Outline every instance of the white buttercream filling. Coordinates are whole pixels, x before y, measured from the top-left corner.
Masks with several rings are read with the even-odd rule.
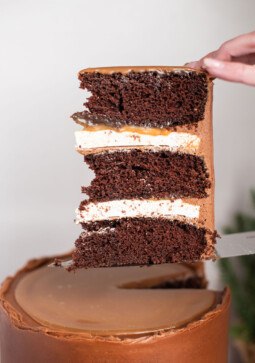
[[[153,217],[151,218],[161,217],[171,219],[180,217],[192,220],[193,219],[199,219],[199,212],[200,206],[187,203],[185,203],[180,199],[172,201],[168,200],[156,200],[152,199],[144,200],[115,200],[104,202],[90,203],[84,207],[84,210],[76,210],[76,224],[111,219],[143,217]]]
[[[77,148],[86,149],[102,147],[106,147],[135,146],[166,146],[170,149],[177,149],[181,148],[195,151],[199,147],[200,139],[198,136],[187,133],[175,132],[171,132],[166,135],[157,135],[143,134],[135,132],[125,131],[120,132],[112,130],[104,130],[92,131],[83,130],[75,132]]]
[[[182,150],[186,150],[190,152],[193,152],[198,149],[200,141],[199,137],[192,134],[180,132],[171,132],[165,135],[151,135],[128,131],[101,130],[93,131],[85,130],[75,131],[76,143],[77,149],[87,149],[107,147],[140,146],[147,146],[166,147],[173,151]]]

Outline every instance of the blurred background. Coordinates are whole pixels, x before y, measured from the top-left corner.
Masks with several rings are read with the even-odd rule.
[[[83,158],[75,152],[73,133],[77,127],[68,116],[83,109],[84,91],[80,90],[77,75],[78,71],[87,67],[129,65],[180,65],[199,58],[220,46],[223,42],[240,34],[254,30],[255,0],[195,0],[191,1],[147,0],[101,0],[56,0],[32,1],[2,0],[0,17],[1,57],[0,77],[1,141],[0,146],[1,170],[1,230],[0,249],[1,253],[0,280],[12,273],[29,258],[58,253],[70,250],[81,229],[73,223],[75,209],[82,198],[80,191],[81,185],[88,184],[92,175],[83,162]],[[255,151],[255,88],[216,80],[214,95],[214,127],[216,194],[215,208],[217,229],[221,234],[226,226],[236,227],[235,213],[253,214],[250,191],[255,185],[254,155]],[[218,288],[222,283],[218,267],[212,263],[206,263],[211,287]],[[237,350],[233,350],[230,363],[239,362]]]

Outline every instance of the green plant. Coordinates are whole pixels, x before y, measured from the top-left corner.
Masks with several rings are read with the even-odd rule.
[[[240,320],[240,323],[232,326],[231,329],[231,335],[235,338],[243,340],[247,342],[255,342],[255,255],[248,256],[244,256],[235,258],[223,259],[218,262],[221,270],[224,282],[230,286],[232,292],[234,308]],[[239,212],[234,215],[233,227],[225,227],[222,231],[226,234],[249,231],[255,231],[255,213],[254,216],[244,214]],[[255,212],[255,190],[251,190],[252,205]]]

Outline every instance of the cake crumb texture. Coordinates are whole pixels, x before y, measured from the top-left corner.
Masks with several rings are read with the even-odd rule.
[[[116,73],[111,74],[91,73],[80,73],[79,78],[81,82],[80,87],[89,91],[93,94],[84,104],[88,110],[82,112],[73,116],[83,118],[92,122],[101,122],[119,127],[125,125],[167,128],[178,125],[195,124],[204,118],[205,105],[207,100],[207,75],[204,73],[182,71],[176,72],[154,72],[131,72],[126,74]]]
[[[117,151],[115,152],[106,152],[98,154],[90,154],[84,157],[84,160],[95,173],[95,177],[90,186],[86,187],[82,187],[82,192],[89,196],[89,201],[103,201],[121,199],[131,199],[136,198],[141,199],[158,198],[180,198],[184,197],[203,198],[207,196],[207,190],[211,185],[208,172],[203,159],[197,156],[189,154],[175,153],[168,151],[145,152],[137,149],[126,152]]]
[[[84,231],[76,241],[76,249],[73,255],[73,264],[72,269],[87,267],[101,267],[112,266],[135,265],[144,265],[168,263],[181,262],[185,261],[190,262],[200,260],[207,248],[206,230],[192,225],[174,220],[169,220],[162,218],[123,218],[116,220],[110,220],[100,221],[82,224]],[[212,244],[215,244],[215,236],[211,235]],[[105,233],[96,233],[101,230],[105,230]]]

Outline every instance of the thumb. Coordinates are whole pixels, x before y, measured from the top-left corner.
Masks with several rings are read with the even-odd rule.
[[[249,85],[255,86],[255,66],[251,65],[247,65],[242,63],[232,62],[220,61],[215,59],[209,58],[204,58],[203,61],[203,67],[213,76],[228,81],[241,83]]]

